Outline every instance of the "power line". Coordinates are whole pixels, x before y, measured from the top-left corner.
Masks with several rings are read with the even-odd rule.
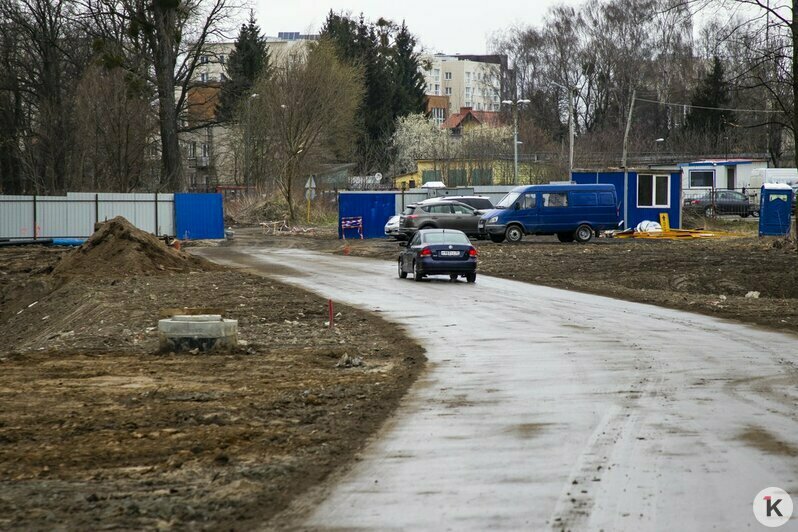
[[[776,110],[754,109],[725,108],[715,107],[698,106],[694,105],[681,103],[667,102],[636,97],[635,100],[644,102],[676,107],[709,110],[743,112],[766,113],[772,113],[776,114],[783,113],[783,111]]]

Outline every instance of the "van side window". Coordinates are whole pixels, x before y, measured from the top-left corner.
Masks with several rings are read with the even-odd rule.
[[[615,206],[615,201],[612,192],[599,192],[599,204],[603,206]]]
[[[536,206],[536,193],[528,193],[524,195],[523,201],[521,207],[523,209],[534,209]]]
[[[543,207],[567,207],[568,205],[567,193],[544,193],[542,195]]]
[[[571,192],[571,198],[573,206],[594,206],[598,205],[597,193],[593,192]]]

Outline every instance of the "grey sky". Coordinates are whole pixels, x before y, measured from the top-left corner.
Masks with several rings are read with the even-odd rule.
[[[538,25],[549,6],[563,3],[571,5],[579,4],[579,0],[512,0],[508,2],[493,2],[489,0],[278,0],[254,0],[257,18],[261,28],[266,35],[276,36],[279,31],[314,32],[318,30],[330,9],[348,11],[356,15],[363,12],[367,19],[375,20],[380,16],[399,22],[404,19],[426,51],[450,53],[485,53],[488,37],[495,31],[518,24]]]

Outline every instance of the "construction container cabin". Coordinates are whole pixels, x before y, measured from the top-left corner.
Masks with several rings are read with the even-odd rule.
[[[649,168],[615,169],[574,169],[571,175],[572,181],[578,184],[589,184],[598,183],[615,185],[619,203],[619,210],[624,229],[634,227],[642,221],[658,221],[660,213],[668,213],[671,227],[681,228],[682,194],[681,168],[675,167],[659,167],[655,169]]]
[[[753,171],[768,168],[768,162],[764,159],[753,159],[733,158],[731,159],[708,159],[677,164],[681,169],[682,190],[687,191],[704,192],[711,189],[720,189],[739,190],[751,186]],[[757,190],[761,183],[756,186]]]

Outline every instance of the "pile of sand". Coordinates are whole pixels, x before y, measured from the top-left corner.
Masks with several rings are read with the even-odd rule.
[[[56,265],[53,271],[53,275],[81,275],[107,277],[155,274],[217,269],[212,263],[166,246],[162,240],[135,227],[123,217],[117,217],[101,224],[92,236],[81,246],[61,259]]]

